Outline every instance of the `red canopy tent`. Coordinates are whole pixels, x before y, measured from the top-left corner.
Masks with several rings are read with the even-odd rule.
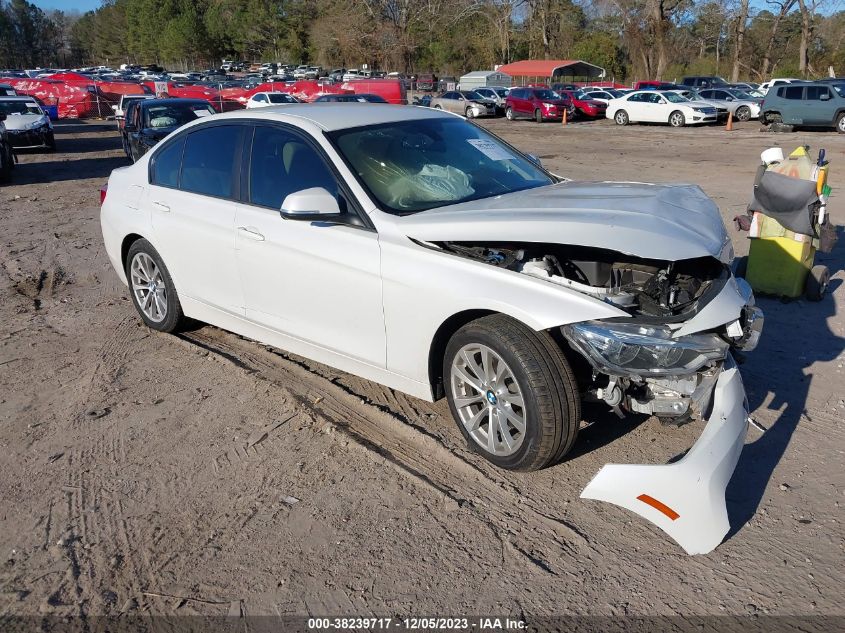
[[[592,83],[605,77],[607,72],[601,67],[579,60],[522,60],[500,66],[496,70],[519,80],[519,85],[524,85],[531,80],[540,80],[549,81],[554,80],[561,81],[568,79],[575,83]]]

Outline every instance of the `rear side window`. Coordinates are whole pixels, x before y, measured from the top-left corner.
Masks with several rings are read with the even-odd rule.
[[[821,100],[823,95],[827,98],[831,96],[828,88],[821,86],[807,86],[807,100]]]
[[[184,136],[174,142],[169,144],[154,155],[152,166],[152,184],[160,186],[171,187],[178,187],[178,181],[181,162],[184,145]]]
[[[789,86],[784,89],[784,95],[785,99],[798,100],[802,99],[804,87],[802,86]]]
[[[218,197],[231,197],[233,192],[233,177],[236,170],[237,158],[242,130],[242,126],[210,126],[198,130],[187,135],[183,155],[180,188],[185,191]]]

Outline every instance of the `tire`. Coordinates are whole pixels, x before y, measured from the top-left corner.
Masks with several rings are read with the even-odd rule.
[[[505,111],[505,116],[507,120],[512,121],[515,119],[513,111],[511,107],[507,107]]]
[[[733,116],[739,121],[744,122],[750,120],[751,116],[751,112],[749,106],[739,106]]]
[[[124,264],[131,299],[143,321],[150,328],[161,332],[170,333],[177,331],[185,321],[180,302],[171,277],[158,252],[147,240],[142,238],[133,242],[129,249]],[[145,277],[157,285],[155,290],[134,289],[136,285],[147,285],[143,283]],[[153,295],[148,307],[144,307],[140,302]],[[149,262],[154,264],[156,271],[150,269]],[[156,318],[157,312],[162,318]]]
[[[778,113],[765,112],[761,114],[761,121],[763,125],[769,125],[775,123],[782,123],[782,116]]]
[[[669,117],[669,121],[670,126],[678,128],[685,126],[685,117],[681,111],[673,111]]]
[[[845,134],[845,112],[839,114],[836,120],[836,131],[841,134]]]
[[[614,116],[614,120],[616,124],[624,126],[629,124],[629,116],[625,110],[618,110]]]
[[[440,104],[436,104],[434,107],[434,109],[442,110],[442,106]]]
[[[474,108],[468,107],[465,111],[465,117],[469,119],[475,118],[475,113],[473,109]]]
[[[543,121],[542,113],[540,109],[536,109],[534,112],[534,120],[538,123],[542,123]]]
[[[810,271],[805,284],[805,296],[810,301],[821,301],[826,293],[829,283],[829,279],[830,275],[827,266],[821,265],[815,265]]]
[[[54,133],[51,132],[46,139],[46,147],[49,152],[56,152],[56,145]]]
[[[560,460],[574,445],[580,420],[580,396],[573,373],[559,346],[547,332],[536,332],[524,324],[504,315],[494,314],[471,322],[456,332],[448,343],[443,363],[445,389],[449,407],[458,426],[471,448],[499,467],[510,470],[530,471],[540,469]],[[494,380],[478,379],[484,357],[495,375]],[[491,452],[488,432],[491,425],[497,425]],[[468,376],[479,388],[473,387],[461,377]],[[520,430],[514,420],[521,419],[524,432]]]

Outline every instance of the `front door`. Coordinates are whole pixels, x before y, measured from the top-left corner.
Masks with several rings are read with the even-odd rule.
[[[298,130],[277,126],[256,126],[246,167],[247,194],[237,210],[235,237],[238,266],[245,295],[247,318],[271,329],[340,354],[384,368],[386,358],[378,234],[364,223],[340,187],[322,152]],[[283,219],[279,211],[287,194],[313,187],[322,187],[337,197],[340,206],[349,212],[350,222],[339,224]]]

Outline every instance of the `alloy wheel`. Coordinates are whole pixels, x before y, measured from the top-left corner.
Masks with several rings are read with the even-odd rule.
[[[137,304],[146,317],[157,323],[163,321],[167,315],[167,288],[160,269],[152,258],[147,253],[139,252],[133,257],[130,267],[130,282]]]
[[[501,356],[488,346],[473,342],[461,348],[452,360],[450,376],[454,407],[469,436],[480,446],[493,455],[504,457],[514,454],[522,445],[526,432],[526,411],[522,392],[513,372]]]

